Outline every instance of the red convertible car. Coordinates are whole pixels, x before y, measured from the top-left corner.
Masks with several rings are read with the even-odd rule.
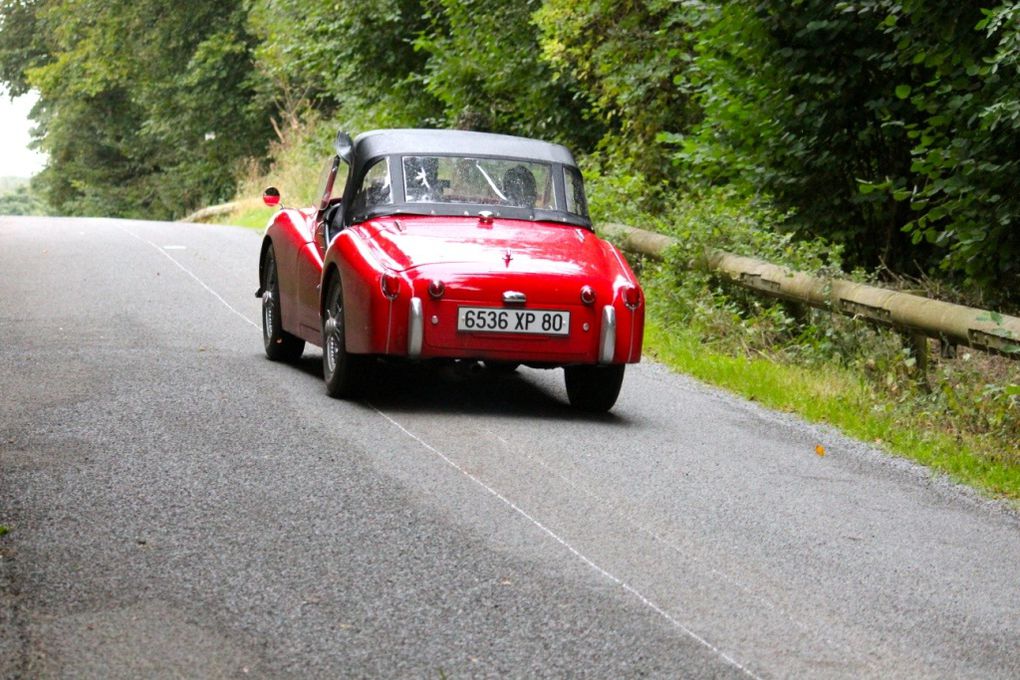
[[[334,397],[355,397],[377,361],[391,359],[483,362],[494,370],[512,370],[521,364],[539,368],[563,368],[569,403],[583,410],[606,411],[615,404],[627,364],[641,360],[645,300],[636,278],[617,249],[593,233],[580,174],[570,152],[562,146],[511,136],[463,131],[380,130],[351,137],[340,131],[322,184],[319,204],[308,209],[283,208],[269,221],[261,251],[260,278],[265,352],[271,360],[293,361],[301,356],[306,341],[322,347],[326,391]],[[263,194],[267,205],[279,205],[280,193],[272,186]]]

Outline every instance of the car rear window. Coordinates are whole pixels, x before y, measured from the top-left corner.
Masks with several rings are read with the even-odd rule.
[[[479,158],[456,156],[406,156],[402,158],[405,196],[408,203],[468,204],[500,206],[546,210],[557,210],[551,167],[547,164],[517,159]]]

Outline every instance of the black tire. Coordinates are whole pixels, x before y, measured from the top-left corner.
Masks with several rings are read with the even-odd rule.
[[[328,285],[322,323],[323,372],[327,393],[333,398],[349,398],[357,395],[362,389],[367,369],[367,357],[351,354],[346,351],[343,290],[339,277],[333,277]]]
[[[273,361],[294,362],[301,357],[305,345],[305,341],[283,330],[280,300],[280,289],[274,249],[271,244],[265,255],[262,270],[262,318],[264,347],[267,357]]]
[[[589,365],[564,367],[566,388],[571,406],[580,410],[591,412],[608,412],[614,405],[620,392],[625,370],[625,364],[613,364],[605,366],[597,366]]]

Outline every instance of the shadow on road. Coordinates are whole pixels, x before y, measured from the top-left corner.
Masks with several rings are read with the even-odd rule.
[[[370,378],[361,398],[356,400],[387,412],[440,413],[473,413],[497,416],[582,421],[619,425],[629,424],[627,419],[613,413],[597,414],[585,413],[569,407],[564,394],[559,395],[530,379],[537,372],[522,368],[510,373],[485,369],[479,364],[448,364],[388,362],[379,362],[373,366]],[[314,353],[304,355],[293,367],[318,381],[318,390],[323,390],[321,355]],[[547,372],[558,380],[562,380],[562,373],[558,368]]]

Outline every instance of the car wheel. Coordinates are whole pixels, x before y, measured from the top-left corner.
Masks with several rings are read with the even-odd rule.
[[[354,396],[360,389],[366,369],[366,359],[362,356],[349,354],[346,350],[342,284],[338,277],[334,277],[329,284],[324,308],[322,337],[323,357],[323,371],[327,393],[333,398],[346,398]]]
[[[280,297],[280,289],[274,248],[271,244],[266,253],[263,267],[262,296],[262,322],[265,353],[270,360],[292,362],[301,357],[305,344],[303,340],[283,330]]]
[[[613,364],[605,366],[570,366],[564,368],[565,382],[570,405],[578,409],[591,412],[606,412],[614,406],[620,392],[626,364]]]

